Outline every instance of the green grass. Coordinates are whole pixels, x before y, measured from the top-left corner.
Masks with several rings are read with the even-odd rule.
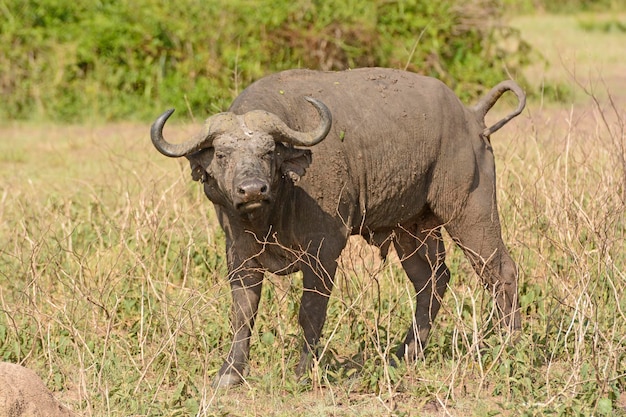
[[[540,97],[548,102],[554,101],[562,103],[585,101],[588,97],[578,85],[582,83],[588,89],[593,89],[596,96],[605,98],[606,85],[611,85],[616,92],[626,87],[626,81],[623,74],[626,73],[626,64],[624,60],[623,46],[626,41],[626,32],[622,30],[611,30],[612,27],[622,27],[626,21],[626,13],[616,12],[612,14],[582,13],[558,16],[536,14],[514,18],[511,25],[521,31],[523,39],[530,44],[539,59],[535,58],[532,63],[523,73],[534,91],[538,91]]]
[[[163,158],[150,145],[147,125],[127,124],[66,126],[18,123],[0,127],[0,355],[1,360],[24,364],[37,372],[65,405],[85,416],[171,415],[306,416],[450,415],[457,416],[626,415],[626,174],[624,90],[611,88],[613,103],[602,90],[587,96],[575,82],[567,81],[577,98],[575,104],[545,109],[537,102],[492,139],[497,159],[499,201],[505,238],[519,266],[523,328],[516,345],[491,326],[491,301],[458,250],[447,242],[453,279],[434,329],[425,359],[411,366],[388,367],[386,360],[410,323],[410,290],[397,262],[379,263],[373,250],[354,239],[342,258],[323,339],[325,354],[310,375],[310,385],[296,382],[293,371],[299,355],[300,337],[297,321],[301,277],[267,277],[253,342],[251,369],[247,384],[224,392],[210,386],[230,344],[229,297],[225,274],[223,239],[212,210],[183,162]],[[171,127],[170,136],[185,136],[194,126]],[[608,57],[616,52],[606,44]]]

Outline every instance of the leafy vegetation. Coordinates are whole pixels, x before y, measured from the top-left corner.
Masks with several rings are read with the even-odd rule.
[[[125,119],[150,119],[164,107],[173,106],[201,117],[226,108],[236,93],[253,81],[269,73],[288,68],[305,67],[327,70],[338,70],[363,66],[379,66],[403,68],[441,78],[465,98],[471,98],[511,74],[520,79],[519,69],[528,61],[529,50],[516,31],[503,23],[501,2],[497,0],[446,1],[404,0],[397,1],[315,0],[252,1],[248,0],[217,1],[103,0],[99,1],[33,0],[0,0],[0,89],[3,99],[0,109],[0,119],[44,119],[62,121]]]

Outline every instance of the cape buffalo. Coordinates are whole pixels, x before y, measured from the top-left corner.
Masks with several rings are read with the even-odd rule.
[[[305,338],[297,374],[307,371],[321,335],[338,259],[350,235],[359,234],[380,248],[384,257],[392,243],[415,290],[415,316],[396,357],[411,359],[421,352],[450,278],[441,237],[442,226],[462,249],[487,288],[493,292],[503,325],[513,330],[521,327],[517,298],[517,270],[503,243],[496,202],[496,175],[490,135],[524,110],[525,94],[513,80],[500,83],[472,108],[466,108],[449,88],[436,79],[394,69],[368,68],[339,72],[291,70],[264,77],[243,90],[226,112],[210,116],[199,133],[184,143],[174,144],[163,139],[163,126],[174,110],[165,111],[151,127],[151,138],[155,148],[168,157],[186,157],[190,162],[193,179],[203,183],[206,196],[212,201],[226,237],[226,251],[232,297],[231,325],[234,334],[230,351],[219,372],[216,385],[229,386],[242,382],[249,355],[250,343],[265,271],[281,275],[302,271],[304,288],[298,317]],[[490,127],[485,126],[485,115],[505,91],[512,91],[520,102],[516,110]]]

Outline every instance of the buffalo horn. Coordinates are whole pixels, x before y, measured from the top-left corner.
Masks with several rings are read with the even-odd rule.
[[[211,146],[214,137],[218,134],[231,129],[237,124],[235,120],[236,116],[232,113],[220,113],[209,118],[201,131],[188,141],[178,144],[174,144],[166,141],[163,136],[163,126],[175,110],[171,108],[158,117],[151,127],[151,139],[153,144],[159,152],[168,157],[182,157],[201,150]],[[332,125],[332,117],[328,108],[320,101],[310,97],[305,97],[316,109],[321,119],[319,126],[311,132],[299,132],[290,128],[277,116],[271,113],[257,110],[247,113],[243,116],[254,128],[271,134],[276,140],[292,144],[296,146],[312,146],[318,143],[326,137]]]
[[[188,141],[178,144],[173,144],[166,141],[163,137],[163,127],[165,123],[174,111],[174,109],[169,109],[156,119],[151,128],[151,140],[156,149],[164,155],[170,157],[182,157],[206,148],[211,146],[213,138],[221,130],[213,128],[211,121],[219,119],[219,116],[224,115],[224,113],[217,114],[210,118],[205,124],[200,132],[195,135]]]
[[[314,130],[306,132],[301,132],[291,129],[287,124],[274,114],[262,111],[254,111],[246,114],[246,123],[250,122],[260,130],[264,131],[272,135],[275,140],[291,144],[295,146],[302,146],[309,147],[315,145],[323,140],[327,135],[330,130],[332,123],[332,116],[330,111],[326,105],[317,99],[310,97],[303,97],[315,107],[321,119],[319,125]]]

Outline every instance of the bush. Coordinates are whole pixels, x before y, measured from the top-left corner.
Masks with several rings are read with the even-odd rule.
[[[516,71],[528,61],[528,49],[517,32],[502,23],[501,0],[440,1],[416,0],[379,0],[364,2],[353,0],[287,0],[265,1],[233,0],[228,2],[185,0],[166,2],[158,0],[103,0],[96,2],[85,0],[0,0],[1,25],[0,34],[0,90],[4,99],[0,111],[1,119],[48,119],[60,121],[78,121],[88,119],[150,119],[168,105],[186,109],[200,117],[226,108],[234,96],[249,83],[271,72],[296,67],[335,70],[364,66],[379,66],[403,68],[440,78],[466,99],[474,96]],[[508,50],[502,49],[503,40],[507,40]]]

